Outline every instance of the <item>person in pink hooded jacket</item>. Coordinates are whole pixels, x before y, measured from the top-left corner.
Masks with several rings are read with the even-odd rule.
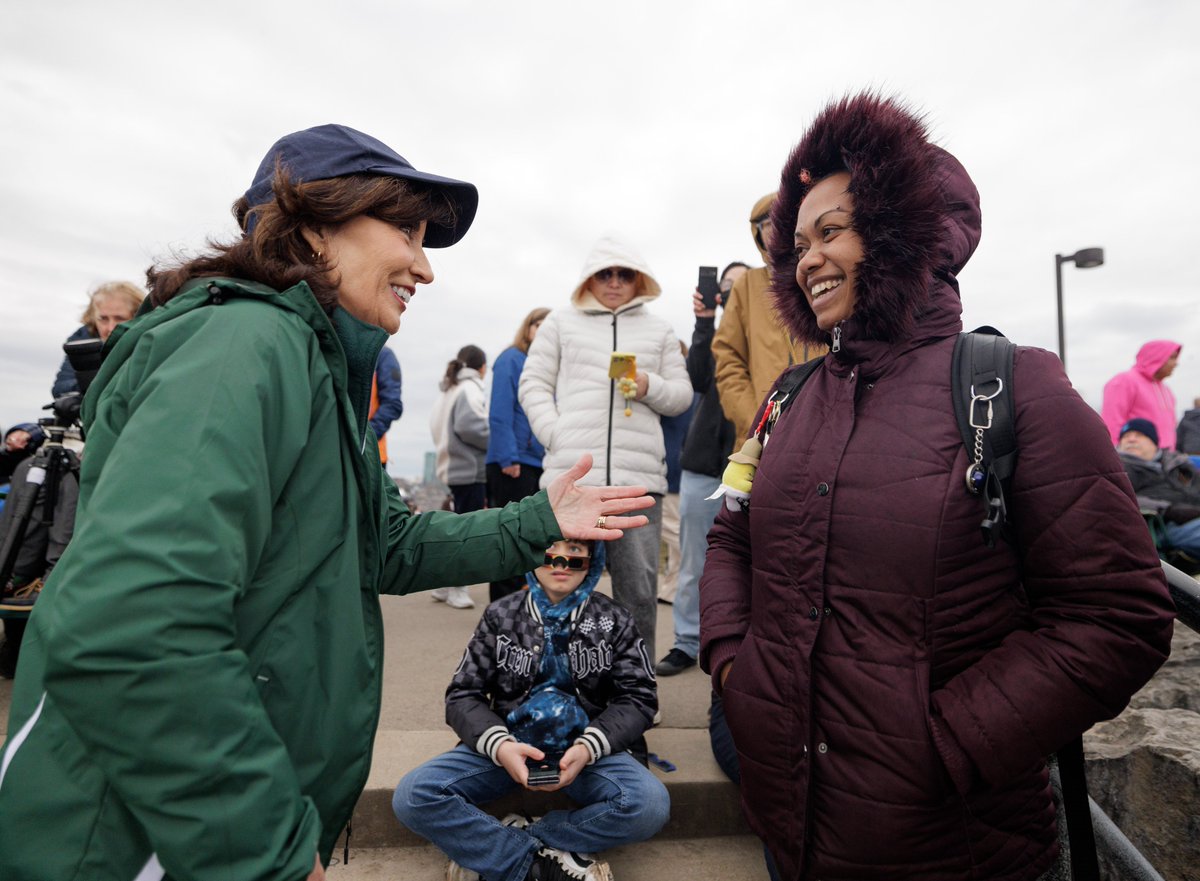
[[[1161,447],[1174,449],[1176,444],[1176,401],[1173,393],[1163,382],[1175,369],[1181,349],[1180,343],[1168,340],[1151,340],[1139,349],[1134,367],[1113,377],[1104,387],[1101,415],[1110,433],[1114,446],[1118,441],[1121,427],[1132,418],[1143,418],[1152,422],[1157,429]]]

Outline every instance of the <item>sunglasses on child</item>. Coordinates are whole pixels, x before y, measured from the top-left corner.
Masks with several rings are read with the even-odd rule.
[[[544,560],[544,565],[554,568],[565,568],[571,570],[578,570],[585,569],[589,564],[589,557],[579,556],[553,555],[546,552]]]
[[[637,271],[629,268],[624,268],[610,267],[595,272],[593,276],[599,283],[607,283],[612,279],[614,275],[623,283],[633,283],[637,277]]]

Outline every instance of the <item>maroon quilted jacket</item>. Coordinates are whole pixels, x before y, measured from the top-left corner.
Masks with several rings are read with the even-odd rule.
[[[1025,880],[1045,872],[1056,854],[1054,815],[1044,757],[1097,721],[1117,714],[1169,653],[1173,609],[1152,543],[1102,422],[1074,391],[1053,354],[1019,347],[1013,381],[1018,460],[1008,499],[1014,540],[987,549],[980,538],[981,502],[965,490],[966,454],[953,413],[950,379],[954,335],[960,330],[960,306],[954,277],[979,240],[978,196],[965,171],[947,154],[932,148],[940,231],[928,247],[922,294],[910,313],[887,320],[888,296],[913,279],[895,279],[875,264],[869,200],[857,192],[855,222],[867,245],[854,316],[841,324],[840,350],[827,356],[774,428],[755,478],[748,514],[722,511],[711,533],[702,587],[702,662],[715,678],[733,660],[722,697],[741,763],[743,803],[752,828],[767,842],[785,879]],[[808,304],[787,286],[786,256],[772,254],[781,309],[793,330],[815,338],[815,325],[797,317]],[[794,163],[784,170],[783,211],[774,228],[791,229],[800,197],[786,189]],[[871,325],[897,329],[885,339]]]

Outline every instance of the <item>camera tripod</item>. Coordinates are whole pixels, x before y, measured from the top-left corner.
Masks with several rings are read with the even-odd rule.
[[[7,586],[14,574],[21,580],[33,580],[41,576],[47,564],[55,562],[73,531],[79,472],[79,459],[75,452],[62,444],[67,427],[53,419],[44,419],[39,421],[48,439],[34,455],[22,476],[20,466],[14,476],[13,489],[6,504],[7,527],[0,550],[0,585]],[[28,612],[37,594],[0,598],[0,614]],[[73,486],[65,485],[69,478]]]
[[[79,460],[75,452],[63,445],[66,427],[54,419],[43,419],[38,421],[47,434],[47,440],[31,459],[27,471],[19,465],[2,518],[7,525],[0,548],[0,586],[7,587],[12,579],[19,584],[10,595],[0,596],[0,618],[4,618],[4,640],[0,644],[0,676],[10,678],[14,675],[28,617],[39,595],[44,575],[61,554],[73,531],[78,490]]]

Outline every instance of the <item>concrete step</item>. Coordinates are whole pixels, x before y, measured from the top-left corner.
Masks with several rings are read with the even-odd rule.
[[[476,610],[455,610],[432,600],[428,594],[382,598],[382,607],[387,634],[382,713],[375,743],[372,770],[352,821],[353,843],[360,848],[416,847],[424,842],[399,824],[390,808],[392,793],[400,778],[413,767],[453,747],[457,738],[444,722],[444,691],[487,600],[486,585],[470,587]],[[659,836],[665,838],[736,836],[748,832],[740,811],[736,788],[723,775],[712,756],[707,731],[710,686],[708,677],[696,668],[658,681],[664,724],[646,733],[649,750],[677,766],[673,773],[652,769],[668,788],[672,800],[671,819]],[[566,803],[547,794],[522,792],[488,807],[498,817],[516,809],[535,816]],[[658,605],[658,656],[664,655],[673,643],[671,606]],[[607,577],[599,589],[608,591]]]
[[[666,772],[651,765],[652,771],[666,786],[671,797],[671,818],[659,837],[674,838],[724,836],[747,833],[736,787],[724,776],[712,756],[706,729],[657,728],[646,733],[649,750],[676,766],[676,771]],[[371,774],[352,818],[352,843],[363,848],[392,848],[417,846],[424,841],[399,823],[391,810],[391,797],[396,784],[407,771],[454,746],[457,738],[446,728],[435,731],[378,731]],[[538,816],[554,808],[571,806],[565,795],[519,790],[485,808],[499,818],[513,811]]]
[[[656,838],[647,842],[609,851],[602,856],[611,864],[614,881],[754,881],[768,881],[761,843],[750,834],[703,838],[671,839]],[[435,846],[424,844],[418,846],[383,848],[351,848],[349,863],[343,865],[341,849],[335,853],[335,860],[327,871],[328,881],[444,881],[447,859]]]

